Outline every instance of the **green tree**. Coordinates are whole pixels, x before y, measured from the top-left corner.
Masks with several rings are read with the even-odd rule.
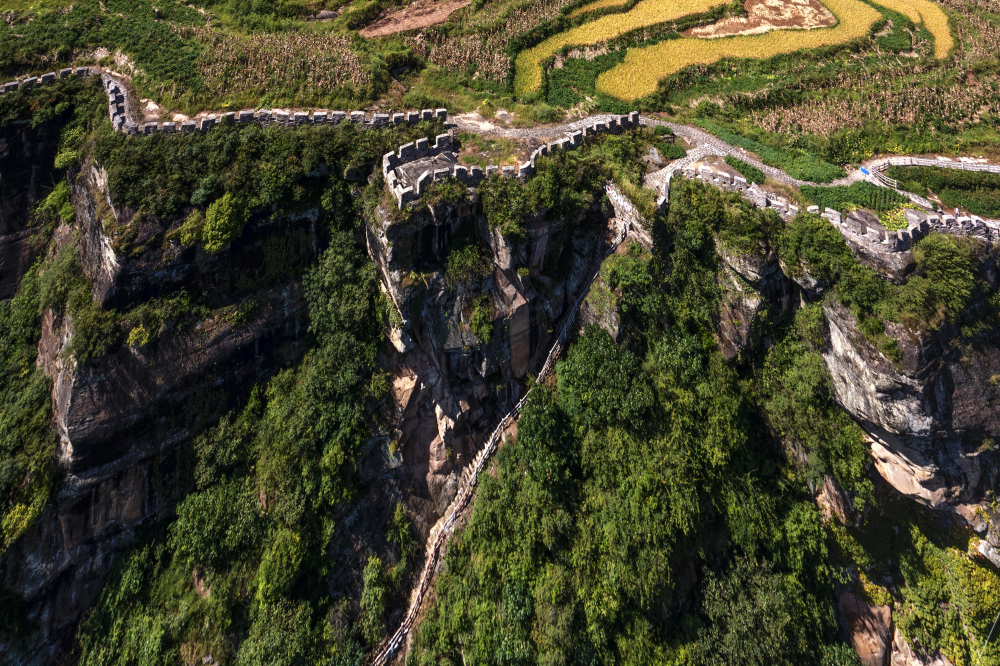
[[[302,544],[299,535],[287,529],[281,529],[273,537],[270,545],[264,554],[257,572],[257,600],[262,601],[272,600],[283,594],[287,594],[299,571],[303,557]]]
[[[247,211],[242,203],[231,193],[228,192],[208,207],[202,232],[202,242],[206,251],[213,254],[222,251],[228,243],[242,235],[244,229],[248,221]]]
[[[380,642],[385,633],[386,594],[384,569],[381,560],[375,555],[371,555],[363,571],[363,589],[361,599],[361,625],[362,633],[368,645],[375,646]]]
[[[501,233],[507,236],[519,236],[522,232],[524,217],[528,211],[527,199],[524,189],[516,179],[494,174],[480,185],[480,202],[488,223],[491,228],[499,229]]]

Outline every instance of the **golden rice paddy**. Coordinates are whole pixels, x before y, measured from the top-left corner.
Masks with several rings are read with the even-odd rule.
[[[725,58],[750,58],[763,59],[786,53],[848,42],[868,35],[871,27],[881,16],[875,9],[856,0],[825,0],[824,4],[838,18],[838,25],[832,28],[803,31],[797,30],[774,31],[763,35],[740,36],[710,40],[682,39],[666,41],[649,47],[632,49],[627,54],[624,62],[599,76],[596,85],[598,91],[630,102],[654,92],[660,80],[691,65],[710,64]]]
[[[540,86],[542,78],[541,62],[566,45],[588,45],[610,40],[633,30],[678,19],[689,15],[707,12],[715,7],[728,4],[727,0],[642,0],[628,12],[603,16],[593,21],[549,38],[531,49],[521,52],[518,56],[514,87],[517,94],[525,94],[535,90]]]
[[[600,75],[596,86],[598,91],[628,101],[638,99],[655,91],[658,81],[691,65],[710,64],[725,58],[767,58],[796,51],[844,43],[867,36],[880,15],[875,9],[857,0],[822,0],[839,21],[833,28],[806,30],[780,30],[761,35],[748,35],[709,40],[689,38],[667,41],[648,47],[631,49],[622,64]],[[541,62],[566,45],[580,46],[603,42],[635,29],[707,11],[721,4],[724,0],[643,0],[625,14],[608,15],[550,38],[518,55],[515,82],[515,91],[521,95],[536,90],[541,83]],[[915,23],[922,23],[933,36],[935,57],[944,59],[954,46],[947,15],[940,7],[928,0],[871,0],[877,4],[907,16]],[[572,12],[570,17],[596,9],[623,4],[621,0],[597,0]]]
[[[906,16],[915,23],[923,23],[926,28],[934,36],[934,45],[935,57],[939,59],[945,58],[954,46],[947,15],[939,6],[928,0],[871,0],[877,4]]]
[[[628,3],[628,0],[596,0],[572,11],[566,16],[569,18],[574,18],[583,14],[591,12],[599,9],[603,9],[609,7],[623,6]]]

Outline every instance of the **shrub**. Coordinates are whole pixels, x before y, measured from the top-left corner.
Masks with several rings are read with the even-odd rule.
[[[779,245],[779,253],[785,265],[793,275],[802,270],[802,264],[813,278],[826,281],[830,286],[839,279],[842,273],[854,263],[854,259],[841,233],[824,219],[811,214],[799,214],[784,230]]]
[[[131,330],[128,337],[128,345],[131,347],[140,347],[148,344],[151,340],[151,336],[143,324],[140,324]]]
[[[362,633],[366,641],[371,647],[378,644],[385,632],[386,591],[385,586],[385,576],[381,560],[377,556],[371,555],[363,571],[363,579],[364,585],[361,598],[361,616],[360,620]]]
[[[504,236],[519,236],[522,232],[524,217],[527,212],[527,202],[524,189],[514,178],[509,178],[498,174],[494,174],[480,185],[480,198],[482,209],[491,228],[499,229]]]
[[[727,164],[735,169],[746,179],[748,183],[753,183],[762,184],[765,180],[765,175],[763,171],[748,163],[732,156],[726,156],[725,161]]]
[[[746,149],[756,154],[763,163],[783,170],[790,176],[796,179],[821,183],[827,183],[844,176],[844,170],[826,162],[812,154],[800,149],[777,149],[750,138],[739,135],[712,121],[699,118],[694,120],[695,123],[729,144]]]
[[[466,185],[453,178],[448,178],[446,180],[432,184],[427,190],[421,198],[421,203],[430,207],[434,207],[441,203],[462,204],[469,202],[468,189]]]
[[[451,288],[465,288],[479,283],[492,273],[492,265],[480,244],[470,224],[470,231],[462,234],[453,240],[446,259],[445,278],[447,285]]]
[[[303,555],[302,544],[299,535],[287,529],[281,529],[274,536],[269,547],[265,552],[256,576],[257,590],[257,599],[261,601],[271,601],[283,594],[287,594],[297,574],[302,562]]]
[[[12,300],[0,301],[0,502],[0,555],[35,521],[48,500],[55,479],[54,460],[57,440],[51,425],[51,380],[36,364],[41,315],[38,269],[35,265],[23,276],[19,290]]]
[[[61,180],[56,185],[39,205],[39,210],[45,214],[49,219],[56,220],[60,220],[68,224],[72,224],[75,218],[75,209],[70,198],[70,193],[68,184],[65,180]]]
[[[493,331],[492,306],[492,299],[489,294],[482,294],[475,300],[473,313],[470,319],[470,326],[473,332],[483,345],[488,345],[491,339]]]
[[[202,239],[205,250],[210,253],[217,253],[223,250],[227,244],[241,235],[248,221],[248,215],[242,204],[230,193],[226,193],[221,198],[210,205],[205,216],[204,226],[202,230]]]
[[[666,147],[666,156],[670,159],[674,160],[683,158],[687,156],[687,151],[681,146],[677,144],[672,144]]]
[[[196,209],[190,213],[183,224],[177,229],[167,235],[166,239],[176,239],[183,245],[192,245],[202,241],[205,220],[205,216],[201,211]]]
[[[558,121],[562,115],[554,108],[542,102],[531,107],[530,112],[531,118],[534,122],[541,123],[552,123]]]

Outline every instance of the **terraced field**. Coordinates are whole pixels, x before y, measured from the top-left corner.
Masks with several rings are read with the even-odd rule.
[[[955,45],[949,27],[948,17],[939,6],[928,0],[871,0],[877,4],[906,16],[915,23],[922,23],[934,37],[935,58],[944,59]]]
[[[803,31],[775,31],[762,35],[740,36],[710,40],[692,39],[688,38],[666,41],[649,47],[633,49],[627,54],[624,63],[598,76],[596,90],[620,99],[631,101],[653,93],[659,81],[691,65],[710,64],[725,58],[767,58],[781,54],[849,42],[866,36],[880,16],[877,10],[856,0],[826,0],[825,4],[838,19],[838,23],[834,28]]]
[[[628,12],[603,16],[589,23],[556,35],[521,53],[517,59],[514,87],[518,94],[530,93],[540,86],[542,79],[541,62],[566,45],[588,45],[606,41],[637,29],[682,18],[694,14],[704,13],[716,7],[727,4],[726,0],[643,0]]]
[[[627,4],[627,0],[595,0],[595,1],[587,4],[572,11],[568,14],[568,18],[573,18],[600,9],[611,7],[623,6]]]
[[[857,0],[825,0],[824,4],[837,18],[837,25],[828,29],[798,30],[784,29],[761,35],[744,35],[712,40],[689,38],[662,42],[649,47],[632,49],[622,64],[602,74],[597,80],[597,91],[631,102],[654,92],[659,81],[691,65],[710,64],[725,58],[766,58],[801,50],[846,43],[866,36],[880,15],[874,8]],[[713,0],[689,0],[668,3],[646,0],[624,14],[609,15],[552,37],[518,55],[514,90],[520,94],[530,93],[541,84],[541,62],[566,45],[586,45],[608,40],[635,29],[706,11],[719,4]],[[877,4],[905,15],[916,23],[922,23],[934,37],[934,54],[941,60],[955,47],[946,13],[929,0],[872,0]],[[620,0],[599,0],[574,11],[571,16],[620,3]]]

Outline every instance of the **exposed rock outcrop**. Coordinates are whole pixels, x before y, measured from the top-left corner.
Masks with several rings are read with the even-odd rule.
[[[295,267],[305,265],[318,255],[316,226],[317,212],[312,210],[276,217],[261,213],[253,216],[241,235],[230,243],[226,251],[211,255],[197,245],[183,247],[175,240],[165,240],[171,230],[180,226],[186,212],[162,219],[113,205],[107,186],[107,173],[97,164],[87,163],[72,184],[81,258],[88,276],[93,282],[93,296],[102,307],[124,309],[154,297],[181,289],[198,294],[241,295],[253,290],[259,284],[292,273]]]
[[[23,600],[27,618],[40,631],[33,641],[40,649],[59,650],[72,635],[70,628],[95,601],[117,553],[131,544],[138,535],[172,513],[178,451],[240,393],[301,356],[300,340],[309,325],[301,285],[292,279],[256,279],[267,271],[267,261],[254,260],[291,235],[301,244],[301,257],[311,258],[317,253],[310,218],[252,222],[243,238],[218,256],[161,242],[167,223],[153,220],[135,238],[157,238],[156,246],[146,245],[147,252],[117,253],[105,231],[105,223],[129,222],[128,212],[116,211],[107,197],[103,172],[94,165],[71,188],[77,219],[74,231],[64,225],[55,234],[57,245],[76,243],[86,271],[103,303],[127,306],[182,287],[224,293],[224,301],[240,295],[255,305],[246,311],[246,320],[229,318],[221,308],[204,320],[166,322],[151,342],[135,349],[126,345],[79,364],[65,352],[73,334],[73,321],[50,311],[43,316],[38,364],[53,380],[53,416],[59,437],[58,462],[62,478],[55,498],[32,527],[4,554],[4,587]]]
[[[893,630],[891,608],[887,606],[873,606],[859,598],[852,591],[842,591],[837,598],[837,610],[842,639],[853,647],[864,666],[888,666],[893,644],[892,640]]]
[[[887,325],[887,333],[899,341],[901,360],[894,364],[865,339],[853,314],[832,298],[823,304],[831,339],[824,356],[832,376],[837,400],[858,422],[868,434],[877,469],[895,489],[933,508],[953,508],[980,530],[984,525],[967,505],[981,500],[978,487],[984,471],[981,459],[991,447],[992,438],[1000,432],[1000,402],[995,378],[1000,376],[1000,347],[987,339],[963,349],[950,344],[951,335],[946,326],[938,332],[916,335],[896,324]]]
[[[95,599],[118,551],[128,546],[137,534],[169,514],[176,451],[226,404],[226,398],[299,356],[297,339],[304,333],[307,321],[300,287],[294,284],[255,295],[261,305],[246,326],[237,328],[221,319],[207,320],[185,334],[166,333],[160,340],[137,350],[127,347],[79,366],[62,354],[71,332],[71,323],[48,312],[44,318],[39,364],[53,379],[54,412],[60,437],[59,464],[65,476],[55,501],[4,557],[8,575],[3,585],[26,601],[30,619],[39,622],[42,645],[57,646],[60,632],[73,624]],[[190,404],[203,404],[203,410],[183,409]]]
[[[894,632],[891,657],[890,666],[953,666],[953,663],[946,657],[939,653],[925,657],[917,653],[910,647],[897,627]]]
[[[757,344],[764,324],[778,321],[789,313],[795,305],[792,283],[783,273],[776,255],[772,252],[766,255],[736,251],[725,247],[721,242],[717,242],[721,265],[719,280],[723,294],[717,323],[716,334],[720,350],[727,359],[733,359],[743,351]]]

